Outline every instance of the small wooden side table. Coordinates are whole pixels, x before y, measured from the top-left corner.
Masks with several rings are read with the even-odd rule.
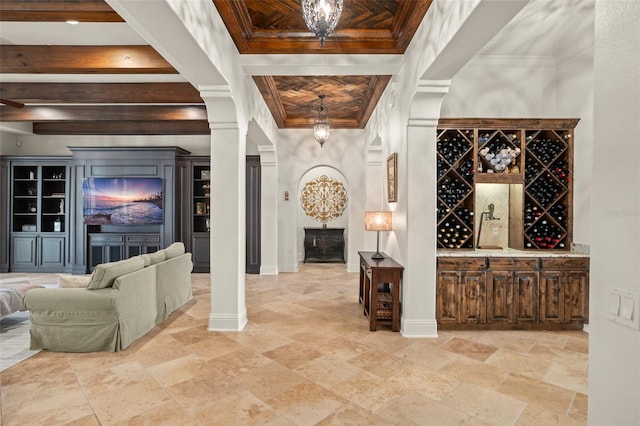
[[[363,304],[364,315],[369,316],[370,331],[377,331],[377,324],[390,324],[392,331],[396,332],[400,331],[400,286],[404,267],[386,255],[384,259],[372,259],[373,252],[359,251],[360,261],[360,290],[359,299]],[[385,284],[381,292],[378,288],[378,284]]]

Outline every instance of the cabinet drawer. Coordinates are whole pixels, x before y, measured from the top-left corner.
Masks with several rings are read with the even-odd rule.
[[[486,258],[483,257],[479,258],[470,258],[460,257],[456,258],[448,257],[442,257],[437,259],[437,265],[438,269],[443,270],[481,270],[485,269],[486,263]]]
[[[541,258],[542,270],[589,270],[589,258]]]
[[[124,243],[124,236],[122,235],[95,234],[90,234],[89,238],[91,243],[103,244],[106,243]]]
[[[127,243],[133,243],[137,244],[146,243],[152,243],[159,244],[160,242],[160,236],[158,235],[130,235],[132,236],[127,236],[126,239]]]
[[[488,265],[489,269],[496,270],[508,270],[531,271],[536,271],[538,268],[538,262],[536,258],[488,258]]]

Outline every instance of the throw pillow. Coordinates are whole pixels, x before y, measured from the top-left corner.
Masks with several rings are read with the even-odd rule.
[[[111,287],[117,277],[133,272],[140,269],[144,268],[144,261],[140,256],[136,256],[122,261],[100,264],[96,266],[89,282],[86,288],[93,290]]]
[[[91,279],[91,275],[79,275],[61,274],[57,274],[57,281],[58,287],[65,288],[85,288]]]
[[[171,259],[171,258],[179,256],[185,253],[185,250],[184,243],[180,242],[175,242],[166,248],[164,250],[166,254],[166,259]]]
[[[161,262],[165,260],[166,259],[166,255],[163,249],[155,252],[142,255],[140,256],[145,258],[145,267],[146,266],[153,265]],[[150,263],[146,264],[148,261]]]

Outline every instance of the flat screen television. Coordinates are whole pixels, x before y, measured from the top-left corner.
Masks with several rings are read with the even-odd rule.
[[[83,215],[84,223],[88,225],[136,225],[163,224],[163,178],[84,178],[83,183]]]

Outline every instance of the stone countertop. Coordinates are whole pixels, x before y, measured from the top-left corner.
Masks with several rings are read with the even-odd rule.
[[[587,254],[573,253],[569,251],[541,250],[533,251],[527,250],[527,251],[508,248],[502,249],[493,249],[455,250],[437,249],[437,257],[521,257],[544,258],[550,257],[557,258],[584,258],[590,256]]]

